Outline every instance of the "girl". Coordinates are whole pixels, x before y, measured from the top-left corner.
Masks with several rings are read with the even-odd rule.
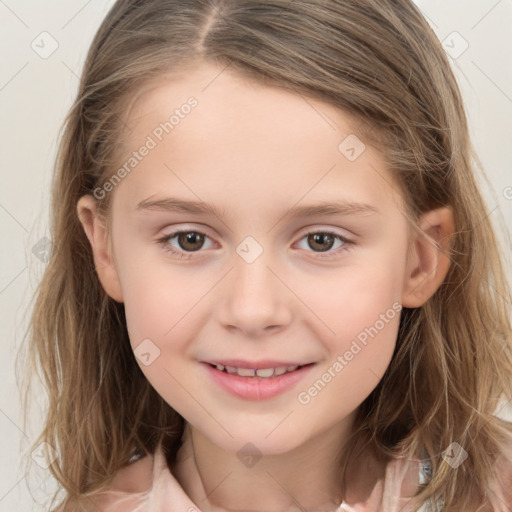
[[[363,511],[504,511],[512,508],[512,426],[499,416],[502,404],[512,399],[509,291],[504,276],[496,239],[472,170],[478,162],[471,145],[460,92],[441,45],[415,6],[407,0],[236,0],[119,0],[108,14],[91,45],[76,102],[67,119],[53,190],[53,253],[39,289],[31,326],[31,364],[41,370],[50,397],[45,427],[34,447],[44,441],[59,453],[49,468],[65,492],[57,511]]]

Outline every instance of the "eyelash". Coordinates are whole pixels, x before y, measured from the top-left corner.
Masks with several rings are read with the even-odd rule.
[[[200,248],[198,251],[185,252],[174,249],[168,242],[178,235],[185,233],[195,233],[210,238],[207,234],[201,231],[189,229],[187,230],[181,230],[175,231],[156,240],[157,243],[162,247],[164,251],[169,252],[183,259],[190,259],[195,253],[202,252]],[[316,253],[314,251],[306,251],[315,253],[321,258],[331,258],[337,256],[338,252],[348,250],[347,245],[354,245],[354,242],[335,232],[328,230],[319,230],[306,233],[305,235],[301,237],[299,241],[307,237],[308,235],[323,234],[331,235],[337,240],[341,241],[344,244],[334,253],[329,250],[327,256],[320,252]]]

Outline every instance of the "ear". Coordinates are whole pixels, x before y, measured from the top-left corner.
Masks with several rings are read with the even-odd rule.
[[[420,307],[431,297],[444,281],[450,266],[450,250],[451,240],[455,230],[452,208],[444,207],[424,213],[418,221],[418,228],[414,234],[410,247],[402,296],[402,307],[413,308]]]
[[[100,281],[106,293],[112,298],[118,302],[123,302],[123,296],[118,275],[110,249],[104,220],[98,214],[96,199],[91,195],[85,195],[77,202],[77,212],[81,223],[92,248],[95,267]]]

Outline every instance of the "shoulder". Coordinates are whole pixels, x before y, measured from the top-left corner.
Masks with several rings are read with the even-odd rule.
[[[92,510],[97,511],[98,507],[103,512],[127,512],[127,506],[139,504],[141,499],[151,491],[153,481],[154,463],[154,456],[149,454],[122,468],[117,472],[114,478],[108,487],[96,495],[88,498],[88,504],[92,506]]]
[[[148,454],[120,469],[112,482],[112,485],[114,489],[126,492],[144,492],[150,490],[151,488],[153,477],[154,459],[154,455]]]
[[[421,460],[409,460],[403,455],[398,454],[394,457],[384,457],[373,445],[369,445],[357,451],[358,456],[351,459],[346,473],[347,483],[351,490],[345,497],[344,510],[356,511],[365,510],[392,512],[399,512],[417,492],[423,475]]]

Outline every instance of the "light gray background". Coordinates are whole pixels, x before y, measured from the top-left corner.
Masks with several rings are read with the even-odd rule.
[[[44,479],[49,472],[35,464],[27,477],[25,464],[20,465],[22,451],[26,458],[29,444],[39,431],[44,402],[33,413],[34,419],[29,428],[23,428],[15,370],[16,356],[27,322],[30,297],[44,269],[44,242],[39,242],[47,236],[49,187],[60,127],[74,96],[87,49],[97,28],[113,1],[109,0],[54,0],[46,2],[31,0],[0,0],[0,48],[1,56],[0,83],[1,133],[0,169],[2,182],[0,189],[0,228],[1,232],[0,273],[0,331],[3,348],[0,369],[3,378],[0,406],[0,511],[25,510],[47,510],[33,504],[27,485],[29,480],[32,493],[41,500],[44,493]],[[509,259],[512,210],[512,69],[510,58],[512,54],[512,0],[416,0],[419,6],[441,40],[445,42],[465,99],[474,143],[488,174],[490,185],[483,183],[489,214],[495,223],[503,228],[501,236]],[[43,247],[36,256],[31,250],[38,241]],[[46,485],[47,492],[54,489],[50,479]],[[58,48],[49,56],[52,45],[58,44]],[[468,49],[459,56],[467,43]]]

